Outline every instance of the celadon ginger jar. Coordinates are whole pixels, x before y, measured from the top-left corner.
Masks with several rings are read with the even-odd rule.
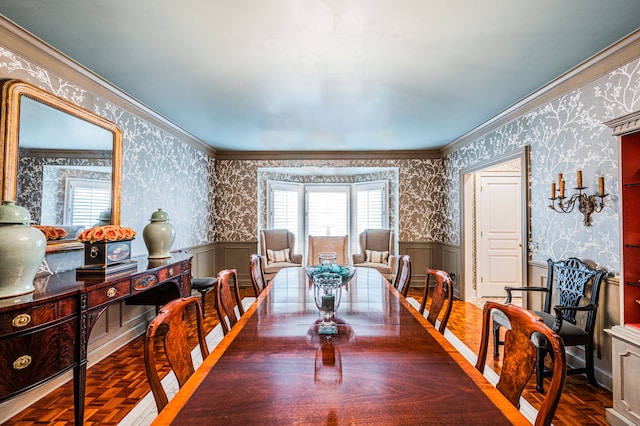
[[[33,283],[36,273],[44,258],[46,250],[46,238],[40,230],[30,226],[30,214],[25,208],[15,205],[14,201],[5,200],[0,207],[0,298],[7,298],[32,293],[35,289]]]
[[[151,215],[150,222],[143,230],[143,238],[149,254],[148,259],[161,259],[171,257],[170,250],[175,238],[175,228],[169,222],[169,215],[160,208]]]

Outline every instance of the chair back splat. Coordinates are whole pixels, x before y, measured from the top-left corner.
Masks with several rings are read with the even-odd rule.
[[[156,366],[156,340],[162,340],[166,358],[177,379],[179,387],[183,386],[195,370],[191,354],[191,349],[188,338],[187,320],[193,317],[185,310],[192,305],[195,309],[195,321],[199,346],[204,360],[209,354],[203,327],[203,318],[199,296],[192,296],[187,298],[175,299],[161,307],[157,316],[152,320],[147,329],[145,337],[144,352],[145,370],[156,404],[158,412],[162,411],[168,403],[168,397],[161,383]]]
[[[447,305],[438,329],[443,335],[453,306],[453,283],[448,273],[444,271],[431,269],[427,269],[425,287],[422,302],[418,312],[424,314],[430,286],[430,279],[433,278],[435,282],[431,294],[431,303],[429,307],[427,319],[432,325],[436,326],[436,322],[446,301]]]
[[[250,257],[249,267],[251,279],[254,290],[255,296],[258,297],[262,292],[266,286],[266,282],[262,265],[262,260],[260,255],[256,254],[252,254]]]
[[[519,399],[537,364],[537,351],[531,339],[536,333],[544,336],[549,343],[549,349],[553,354],[553,374],[549,388],[539,409],[535,422],[535,426],[550,425],[561,396],[566,377],[566,356],[563,342],[559,335],[545,325],[542,319],[527,309],[510,304],[502,304],[495,302],[486,302],[483,309],[482,332],[476,367],[480,372],[484,372],[489,343],[491,311],[495,310],[499,311],[509,320],[511,328],[505,332],[504,353],[504,358],[499,380],[496,387],[515,407],[520,408]]]
[[[237,322],[240,316],[244,315],[244,308],[242,304],[238,286],[237,273],[235,269],[229,269],[220,271],[217,278],[215,306],[223,332],[226,335]]]
[[[401,264],[399,272],[399,277],[396,282],[396,286],[397,290],[401,293],[403,297],[407,296],[410,285],[412,271],[411,270],[411,259],[409,255],[401,255],[398,260]]]

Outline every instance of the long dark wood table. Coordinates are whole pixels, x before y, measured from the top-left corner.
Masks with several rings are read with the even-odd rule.
[[[236,424],[240,425],[327,424],[492,424],[530,424],[509,402],[374,269],[359,268],[353,280],[343,288],[342,300],[336,315],[339,320],[339,334],[329,339],[318,335],[314,323],[319,320],[319,312],[314,302],[313,287],[301,268],[288,268],[280,271],[269,286],[160,414],[153,424]]]

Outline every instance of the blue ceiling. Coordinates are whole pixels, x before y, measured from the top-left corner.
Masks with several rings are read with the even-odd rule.
[[[184,0],[175,3],[164,0],[120,0],[98,1],[76,0],[0,0],[0,13],[124,91],[212,147],[224,150],[383,150],[438,149],[455,140],[560,75],[640,27],[640,0],[484,0],[432,1],[418,0]]]

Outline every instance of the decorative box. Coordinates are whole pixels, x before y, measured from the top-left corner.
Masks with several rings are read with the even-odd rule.
[[[105,242],[101,241],[91,242],[85,242],[84,251],[84,260],[85,266],[100,266],[104,267],[121,263],[131,260],[131,240],[121,240],[119,241],[113,241]]]

